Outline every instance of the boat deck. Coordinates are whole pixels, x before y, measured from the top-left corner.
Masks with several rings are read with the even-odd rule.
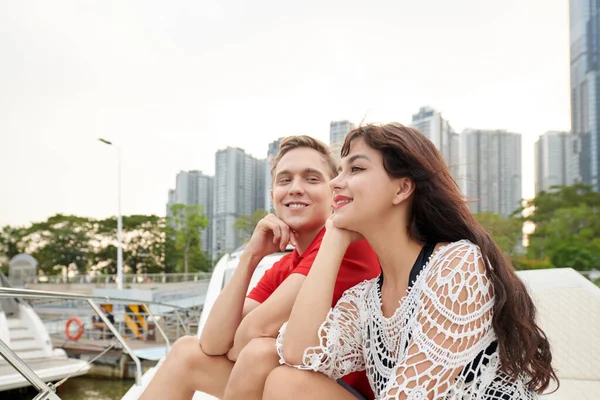
[[[57,381],[69,375],[76,376],[85,374],[90,368],[87,362],[83,360],[70,359],[61,357],[53,357],[49,358],[25,360],[23,361],[43,380],[47,382]],[[0,391],[9,390],[30,385],[21,374],[3,359],[0,363]]]

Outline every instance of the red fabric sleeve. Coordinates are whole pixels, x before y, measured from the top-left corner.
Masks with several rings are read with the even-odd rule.
[[[272,294],[281,283],[280,280],[281,276],[281,262],[285,260],[282,257],[282,259],[274,263],[272,267],[267,270],[257,284],[251,291],[246,297],[256,301],[262,303]]]
[[[319,246],[314,246],[317,248],[312,249],[308,254],[304,254],[302,260],[298,264],[292,271],[291,273],[298,273],[307,276],[314,262],[319,250]]]

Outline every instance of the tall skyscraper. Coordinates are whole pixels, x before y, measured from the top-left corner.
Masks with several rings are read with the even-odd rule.
[[[234,223],[241,215],[250,215],[255,211],[264,207],[265,177],[266,160],[258,160],[252,157],[239,148],[230,147],[217,151],[215,161],[214,207],[213,236],[213,256],[217,257],[227,252],[234,250],[243,243],[244,235],[234,229]]]
[[[172,213],[171,208],[175,203],[176,205],[176,191],[173,189],[169,189],[168,194],[168,199],[166,207],[166,216],[168,217],[172,217]]]
[[[347,134],[356,127],[351,121],[345,120],[341,121],[334,121],[330,122],[330,145],[334,153],[339,153],[339,149],[343,143]]]
[[[167,205],[167,217],[172,216],[171,208],[173,204],[201,205],[208,220],[208,226],[201,233],[201,244],[202,248],[210,257],[212,250],[212,241],[213,237],[212,233],[213,191],[214,177],[205,175],[201,171],[193,170],[191,171],[181,171],[177,174],[176,181],[176,188],[173,190],[169,190],[169,197]]]
[[[562,132],[550,131],[540,136],[536,142],[534,150],[535,156],[535,190],[536,194],[542,191],[548,191],[552,186],[561,185],[570,185],[569,167],[571,163],[572,149],[572,141],[571,135],[567,132]]]
[[[266,210],[268,213],[269,210],[265,208],[267,201],[270,197],[269,194],[266,180],[269,169],[266,159],[253,159],[254,167],[255,171],[254,174],[255,178],[254,185],[254,198],[253,202],[255,210],[260,210],[258,209]]]
[[[430,139],[441,153],[448,166],[453,177],[461,187],[461,189],[464,193],[464,189],[460,183],[463,177],[461,173],[461,154],[460,135],[453,130],[448,121],[443,118],[441,113],[430,107],[421,107],[418,112],[412,115],[412,127],[417,129]]]
[[[466,196],[470,203],[471,212],[492,212],[507,216],[511,214],[521,206],[521,135],[500,130],[466,130],[462,133],[463,143],[463,152],[466,163],[466,175],[465,180]]]
[[[273,162],[279,151],[280,146],[282,141],[285,137],[282,137],[270,143],[268,147],[267,157],[265,169],[265,203],[264,210],[268,212],[273,212],[272,200],[270,195],[270,191],[272,184],[271,171],[271,167]]]
[[[574,136],[570,169],[570,173],[574,182],[582,181],[593,186],[596,191],[600,191],[600,41],[600,2],[595,0],[570,0],[570,55],[571,87],[571,131]]]

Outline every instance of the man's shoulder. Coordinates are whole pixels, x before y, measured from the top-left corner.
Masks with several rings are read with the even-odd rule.
[[[273,276],[275,274],[289,273],[292,268],[293,262],[293,253],[288,253],[284,255],[271,266],[265,275]]]
[[[271,269],[276,268],[287,268],[292,262],[293,253],[290,252],[282,256],[279,260],[275,262],[271,268]]]

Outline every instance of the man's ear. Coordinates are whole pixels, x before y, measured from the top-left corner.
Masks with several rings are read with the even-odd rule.
[[[393,200],[393,204],[396,205],[400,204],[411,196],[415,189],[415,185],[413,181],[409,178],[401,178],[397,180],[398,184]]]
[[[271,200],[273,201],[273,190],[271,187],[270,192],[269,190]]]

